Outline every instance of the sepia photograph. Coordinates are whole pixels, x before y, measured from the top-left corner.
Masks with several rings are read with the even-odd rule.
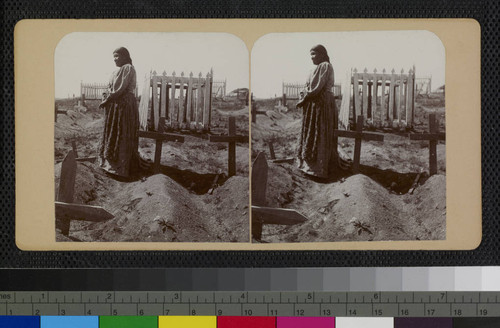
[[[55,76],[54,140],[56,241],[89,242],[249,242],[249,55],[245,44],[236,36],[226,33],[161,33],[75,32],[65,36],[57,45],[54,58]]]
[[[256,41],[251,54],[252,121],[251,125],[252,189],[252,239],[254,243],[297,243],[304,242],[446,240],[445,49],[440,39],[432,32],[421,30],[306,33],[270,33]]]

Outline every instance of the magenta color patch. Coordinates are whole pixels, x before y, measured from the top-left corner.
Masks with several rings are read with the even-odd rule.
[[[335,328],[335,318],[331,317],[277,317],[277,328]]]

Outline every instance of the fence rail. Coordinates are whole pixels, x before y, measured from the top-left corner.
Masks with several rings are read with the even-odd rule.
[[[80,87],[80,96],[82,100],[99,100],[103,99],[103,94],[108,92],[109,87],[108,83],[87,83],[81,82]],[[137,87],[134,91],[135,96],[137,97],[138,91]]]
[[[357,115],[364,115],[364,120],[366,125],[378,127],[411,127],[413,123],[414,112],[415,80],[415,69],[414,67],[405,74],[403,69],[398,75],[393,68],[389,75],[385,69],[379,74],[376,69],[372,72],[368,72],[366,68],[359,74],[356,68],[352,73],[351,79],[352,91],[352,102],[353,104],[350,118],[354,121]]]
[[[226,84],[227,86],[226,80],[214,80],[212,83],[212,96],[215,98],[222,98],[226,96]]]
[[[176,130],[181,129],[209,130],[211,118],[212,82],[213,72],[208,73],[204,78],[200,72],[198,77],[194,77],[192,73],[185,77],[183,72],[178,77],[174,71],[169,77],[164,70],[163,75],[158,75],[154,72],[145,76],[144,86],[139,107],[140,125],[142,130],[160,131],[159,126],[160,118],[164,119],[166,127]]]
[[[300,98],[300,94],[301,92],[305,92],[306,88],[306,86],[304,83],[300,83],[296,82],[295,83],[283,82],[282,85],[282,95],[286,95],[286,99],[295,100],[299,99]],[[336,83],[332,89],[333,93],[337,97],[342,95],[341,87],[341,83]]]

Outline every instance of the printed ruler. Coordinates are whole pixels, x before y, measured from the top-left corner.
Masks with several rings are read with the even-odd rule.
[[[155,291],[134,292],[118,291],[51,291],[39,292],[14,291],[0,293],[0,315],[37,315],[44,316],[53,315],[62,316],[66,315],[79,316],[137,315],[160,316],[164,315],[237,316],[300,316],[313,317],[317,316],[356,317],[500,317],[500,292],[292,292],[258,292],[242,291],[238,292],[182,291],[159,292]]]

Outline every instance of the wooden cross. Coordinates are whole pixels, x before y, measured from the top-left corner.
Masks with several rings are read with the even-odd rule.
[[[67,237],[69,234],[71,220],[81,220],[99,222],[108,220],[114,217],[114,216],[101,207],[77,204],[73,203],[77,164],[74,152],[71,149],[61,164],[61,170],[59,188],[56,202],[55,203],[55,214],[57,222],[57,226],[61,229],[61,233]]]
[[[262,235],[262,230],[263,224],[293,225],[307,221],[307,218],[298,212],[292,209],[286,209],[266,207],[266,194],[267,186],[268,166],[264,151],[259,153],[252,166],[251,180],[252,184],[251,192],[252,198],[252,237],[260,242]]]
[[[57,103],[55,106],[55,122],[57,122],[57,115],[60,114],[67,114],[67,111],[65,110],[59,110]]]
[[[274,147],[274,138],[271,138],[271,139],[267,141],[269,148],[270,153],[270,157],[272,162],[277,164],[282,163],[293,163],[295,160],[296,159],[292,157],[290,158],[282,158],[276,159],[276,157]]]
[[[362,132],[363,126],[363,121],[364,119],[362,115],[357,117],[356,131],[334,130],[334,137],[336,141],[338,137],[354,138],[355,140],[354,158],[353,165],[353,169],[354,173],[359,173],[360,161],[361,148],[361,144],[362,140],[367,141],[373,140],[374,141],[384,141],[384,135],[380,133],[366,132]],[[337,142],[333,143],[337,146]]]
[[[138,136],[143,138],[147,138],[156,140],[155,150],[155,154],[153,168],[153,173],[160,173],[160,166],[162,150],[163,142],[168,141],[184,142],[184,136],[178,135],[179,134],[166,133],[162,132],[164,124],[165,118],[160,118],[159,125],[159,132],[145,131],[138,131]]]
[[[429,129],[430,133],[410,134],[410,140],[429,140],[429,175],[433,175],[437,173],[437,152],[436,148],[438,140],[445,140],[445,133],[439,133],[439,129],[438,124],[435,113],[431,113],[429,116]]]
[[[78,162],[95,162],[97,158],[96,156],[86,157],[81,157],[83,158],[78,157],[78,154],[76,141],[74,138],[72,141],[72,149],[76,158],[74,159]]]
[[[236,142],[244,142],[248,140],[248,137],[236,135],[236,125],[234,116],[230,116],[228,124],[228,136],[212,135],[209,136],[209,142],[228,142],[228,177],[234,176],[236,173]]]

